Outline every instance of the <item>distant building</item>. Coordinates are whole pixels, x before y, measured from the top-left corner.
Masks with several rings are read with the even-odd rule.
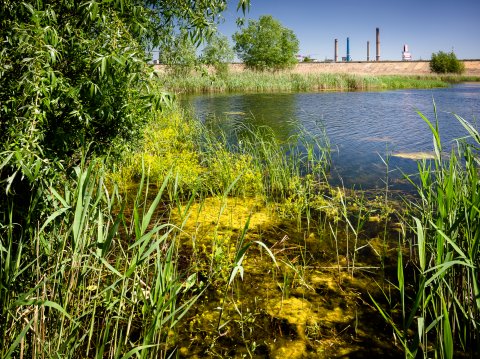
[[[402,60],[405,61],[411,61],[412,59],[411,54],[408,49],[408,45],[404,43],[402,55]]]
[[[320,61],[314,58],[310,56],[312,55],[296,55],[297,61],[300,62],[310,63],[314,62],[318,62]]]

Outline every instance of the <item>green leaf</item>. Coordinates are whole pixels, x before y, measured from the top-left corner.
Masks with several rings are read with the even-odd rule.
[[[122,356],[122,359],[128,359],[135,355],[139,355],[140,352],[146,349],[153,348],[153,347],[157,347],[161,344],[152,344],[148,345],[142,345],[134,348]]]
[[[421,118],[426,122],[430,129],[433,135],[434,139],[433,143],[436,156],[436,159],[439,160],[441,159],[441,152],[442,150],[440,136],[438,131],[432,124],[425,115],[419,111],[417,111]]]
[[[163,183],[154,200],[150,206],[148,211],[146,215],[144,216],[142,220],[141,231],[142,235],[147,229],[147,228],[151,221],[153,215],[162,197],[164,191],[170,179],[171,173],[171,172],[165,176]]]
[[[418,244],[419,258],[421,271],[423,272],[425,271],[426,263],[425,241],[425,236],[423,231],[423,227],[419,219],[415,217],[414,217],[417,227],[417,236]]]
[[[71,208],[67,207],[66,208],[62,208],[56,211],[47,218],[47,219],[42,226],[39,231],[39,233],[43,232],[43,231],[48,225],[48,224],[61,215],[66,212]]]
[[[443,307],[443,343],[445,358],[448,359],[453,359],[454,346],[453,341],[453,336],[449,318],[449,314],[445,303],[442,297]]]
[[[24,338],[26,334],[32,325],[34,320],[33,318],[31,321],[27,323],[20,333],[15,339],[14,341],[9,348],[4,358],[7,359],[11,358],[16,348]]]

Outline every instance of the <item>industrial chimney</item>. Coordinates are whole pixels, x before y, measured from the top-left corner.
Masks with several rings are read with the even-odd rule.
[[[347,37],[347,47],[346,60],[347,62],[351,61],[350,54],[350,48],[349,41],[349,37]]]
[[[376,61],[380,61],[380,32],[379,28],[376,28]]]
[[[370,41],[367,41],[367,62],[370,61]]]
[[[334,61],[337,62],[338,62],[338,39],[335,39],[334,55]]]

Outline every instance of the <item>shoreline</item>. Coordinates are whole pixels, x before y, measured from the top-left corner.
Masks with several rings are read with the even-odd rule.
[[[166,73],[159,73],[159,87],[180,94],[236,93],[261,93],[284,92],[325,92],[366,91],[375,91],[405,89],[424,89],[448,87],[455,83],[468,82],[480,82],[480,76],[450,75],[381,75],[377,76],[341,73],[305,73],[279,72],[275,73],[265,72],[243,71],[245,72],[232,72],[222,76],[203,72],[194,72],[187,76],[176,76]]]

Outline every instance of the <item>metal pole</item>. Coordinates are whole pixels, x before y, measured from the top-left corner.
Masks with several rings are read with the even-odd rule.
[[[367,41],[367,62],[370,61],[370,41]]]

